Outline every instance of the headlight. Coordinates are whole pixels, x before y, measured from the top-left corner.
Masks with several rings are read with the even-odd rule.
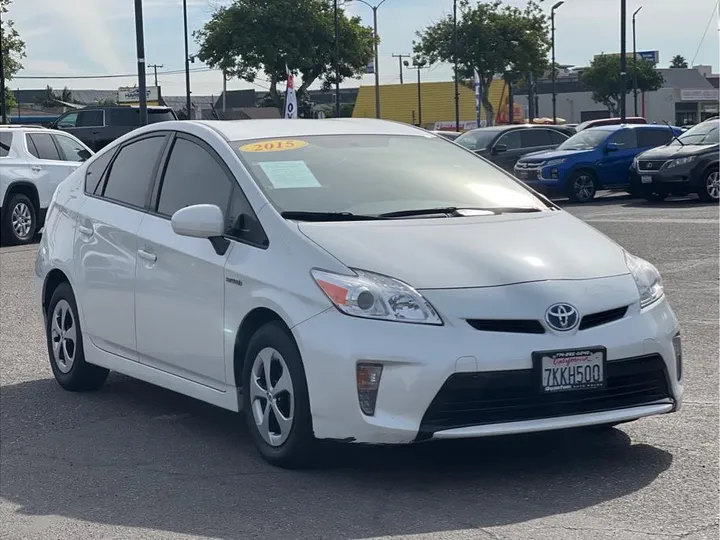
[[[348,276],[315,269],[310,273],[318,285],[338,310],[348,315],[366,318],[419,324],[442,325],[442,320],[427,300],[418,292],[410,286],[396,279],[366,271],[353,270],[356,275]]]
[[[550,166],[559,165],[566,162],[568,160],[565,158],[559,158],[561,159],[556,159],[550,160],[544,165],[546,166]]]
[[[694,160],[696,156],[690,156],[686,157],[674,159],[668,162],[667,167],[668,168],[672,168],[690,163]]]
[[[644,259],[637,257],[625,252],[626,263],[636,283],[640,297],[641,308],[647,307],[660,299],[664,294],[662,279],[660,274],[656,267]]]
[[[637,155],[636,157],[634,157],[631,167],[633,169],[638,169],[638,162],[639,160]]]

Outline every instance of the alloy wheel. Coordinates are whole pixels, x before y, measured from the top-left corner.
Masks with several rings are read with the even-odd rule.
[[[573,188],[577,200],[584,202],[592,199],[595,193],[595,187],[593,178],[587,174],[580,174],[575,180]]]
[[[720,198],[720,172],[716,171],[712,171],[707,177],[706,182],[706,189],[708,194],[712,199],[717,200]]]
[[[18,202],[11,211],[11,222],[14,233],[19,240],[25,240],[29,237],[32,226],[32,214],[28,205],[23,202]]]
[[[284,359],[278,351],[271,347],[266,347],[259,352],[253,362],[250,380],[250,406],[256,427],[265,442],[271,446],[276,447],[281,446],[288,438],[293,426],[295,407],[295,396],[290,372]]]
[[[77,350],[77,345],[78,333],[74,314],[71,307],[67,301],[63,299],[56,304],[52,314],[51,329],[51,338],[53,353],[53,358],[56,365],[62,373],[68,373],[73,367]]]

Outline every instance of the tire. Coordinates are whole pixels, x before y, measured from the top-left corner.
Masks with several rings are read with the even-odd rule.
[[[272,322],[260,327],[250,340],[244,362],[243,377],[243,400],[246,421],[253,443],[263,458],[272,465],[289,469],[307,468],[315,463],[317,442],[313,434],[308,392],[304,368],[298,348],[288,330],[278,323]],[[270,364],[270,392],[266,383],[265,367]],[[280,419],[290,420],[281,424]]]
[[[582,203],[590,202],[595,196],[598,188],[594,174],[588,171],[578,171],[573,173],[568,183],[567,190],[567,195],[571,202]]]
[[[717,168],[706,171],[702,187],[697,192],[700,199],[704,202],[718,202],[720,199],[720,171]]]
[[[648,188],[643,191],[642,197],[650,202],[661,202],[665,200],[669,196],[669,192],[660,188]]]
[[[63,282],[54,291],[47,309],[46,324],[46,332],[48,351],[52,370],[56,380],[66,391],[89,391],[99,389],[104,383],[109,373],[107,369],[87,363],[84,356],[84,350],[81,330],[76,301],[71,287],[68,282]]]
[[[3,208],[2,225],[2,236],[3,242],[7,245],[21,245],[31,243],[35,236],[37,225],[37,210],[29,197],[21,193],[14,193],[10,198],[6,208]]]

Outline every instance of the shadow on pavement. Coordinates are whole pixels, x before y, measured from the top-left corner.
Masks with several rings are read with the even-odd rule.
[[[45,379],[3,387],[0,395],[1,449],[1,497],[19,506],[18,512],[35,516],[57,515],[90,522],[222,538],[346,538],[423,533],[505,525],[579,510],[641,490],[671,466],[672,454],[644,444],[633,444],[623,430],[578,431],[389,448],[331,447],[325,466],[310,471],[296,472],[272,468],[261,460],[252,447],[241,416],[113,373],[102,391],[82,394],[64,392],[53,380]]]

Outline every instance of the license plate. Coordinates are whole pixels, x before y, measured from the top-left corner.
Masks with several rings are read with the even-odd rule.
[[[652,183],[652,176],[648,175],[642,175],[641,178],[641,183],[646,184]]]
[[[528,172],[526,171],[516,171],[516,177],[523,180],[528,178]]]
[[[578,390],[584,390],[604,388],[606,384],[606,349],[602,347],[590,347],[590,348],[560,351],[533,352],[533,361],[540,385],[543,393],[551,393]]]

